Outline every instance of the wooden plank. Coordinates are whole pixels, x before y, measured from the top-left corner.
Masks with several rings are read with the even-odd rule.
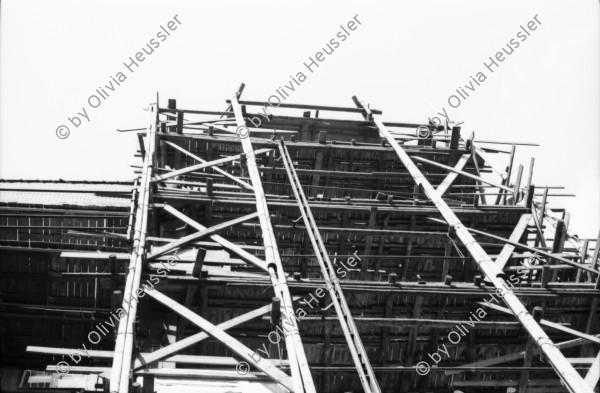
[[[290,367],[294,389],[299,392],[304,389],[309,393],[316,391],[300,335],[297,332],[294,309],[289,291],[285,271],[280,256],[276,239],[270,219],[269,209],[262,184],[260,172],[257,165],[251,139],[240,137],[239,139],[246,157],[246,165],[254,190],[262,237],[265,248],[265,256],[273,287],[275,291],[275,295],[281,299],[282,313],[292,326],[292,333],[284,331],[284,338],[290,361]],[[242,127],[246,126],[241,108],[235,96],[230,99],[237,126]]]
[[[97,350],[87,349],[85,352],[83,349],[65,348],[60,348],[40,346],[26,346],[26,352],[33,353],[40,353],[50,355],[56,355],[67,356],[76,354],[85,357],[87,352],[87,357],[93,358],[97,358],[110,359],[114,357],[114,351]]]
[[[539,219],[540,225],[543,225],[545,216],[546,208],[546,203],[548,195],[548,191],[550,189],[547,187],[545,187],[544,192],[541,203],[540,210],[540,214]]]
[[[226,346],[247,362],[262,371],[274,381],[280,384],[289,390],[294,392],[294,389],[291,378],[287,375],[268,362],[255,361],[252,355],[255,352],[221,329],[170,298],[159,292],[155,289],[146,289],[146,294],[189,320],[198,326],[206,333],[210,336],[216,339]]]
[[[111,255],[115,255],[117,260],[127,260],[130,258],[130,254],[125,253],[105,252],[69,251],[65,251],[60,254],[60,258],[79,259],[93,259],[108,260]],[[191,248],[181,252],[177,255],[178,261],[183,262],[194,262],[196,253]],[[167,261],[171,257],[166,256],[162,257],[157,257],[156,260],[163,261]],[[146,240],[150,240],[149,236]],[[172,238],[171,241],[175,241]]]
[[[586,334],[560,324],[542,319],[539,324],[570,334],[582,338],[595,343],[600,344],[600,339],[592,335]],[[485,306],[504,313],[512,316],[512,312],[507,308],[497,305],[484,302],[476,302],[480,305]]]
[[[110,372],[110,367],[101,367],[79,366],[68,366],[69,373],[80,373],[101,374],[105,374]],[[46,372],[56,373],[57,369],[56,365],[46,365]]]
[[[134,325],[136,318],[138,302],[130,300],[139,288],[142,271],[146,245],[146,234],[148,227],[148,213],[150,201],[150,186],[156,155],[156,129],[158,122],[158,95],[157,102],[149,107],[149,124],[145,141],[147,145],[139,187],[132,249],[126,281],[124,286],[122,307],[126,314],[120,319],[116,336],[114,361],[111,369],[110,386],[110,392],[129,393],[129,375],[133,352],[133,339]]]
[[[357,113],[361,113],[361,111],[354,107],[341,107],[313,105],[280,103],[277,107],[285,108],[304,109],[326,111],[344,112]],[[269,107],[272,105],[268,102],[251,101],[245,100],[240,100],[239,103],[240,105],[244,105],[265,107]],[[376,109],[372,109],[373,113],[379,114],[383,113],[381,111]],[[231,101],[227,99],[227,103],[231,103]],[[419,125],[415,125],[416,128]]]
[[[534,188],[530,190],[530,186],[532,185],[533,170],[535,161],[535,158],[531,156],[530,161],[529,172],[525,186],[526,194],[526,198],[523,198],[527,201],[534,196],[529,193],[533,194],[534,190]],[[530,206],[526,204],[526,208]]]
[[[260,373],[250,372],[242,374],[235,370],[201,369],[166,368],[165,368],[152,368],[148,369],[145,369],[135,372],[136,375],[151,375],[164,378],[187,379],[193,378],[196,379],[203,379],[223,381],[223,385],[229,386],[229,384],[225,381],[229,379],[236,380],[241,380],[256,381],[266,379],[266,377]],[[189,392],[194,390],[188,390],[182,389],[181,392]],[[244,389],[251,389],[251,387],[244,385]],[[229,387],[229,391],[232,391],[233,387]],[[216,390],[220,392],[225,390]],[[208,391],[203,389],[202,391]]]
[[[599,232],[597,240],[596,240],[594,252],[591,261],[591,267],[595,269],[598,265],[599,261],[600,249],[600,232]]]
[[[519,200],[518,199],[520,190],[522,174],[523,172],[523,165],[519,165],[517,173],[517,177],[514,184],[513,195],[512,204],[515,205],[517,204]]]

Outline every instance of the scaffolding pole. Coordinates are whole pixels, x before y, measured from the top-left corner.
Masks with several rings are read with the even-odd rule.
[[[150,105],[150,124],[146,136],[146,146],[140,183],[138,189],[137,209],[135,216],[134,236],[128,271],[123,296],[122,308],[126,313],[124,317],[120,319],[116,339],[113,363],[110,380],[110,392],[128,393],[132,361],[134,324],[136,319],[138,296],[137,292],[139,288],[146,245],[146,234],[148,223],[148,213],[150,197],[150,188],[154,158],[156,127],[158,120],[158,103]]]
[[[364,105],[354,96],[353,99],[356,105],[364,111],[363,115],[367,121],[372,121],[376,126],[381,134],[396,152],[399,158],[411,175],[416,184],[422,187],[425,194],[435,205],[450,227],[454,228],[457,235],[487,278],[496,287],[496,291],[503,299],[507,305],[545,355],[558,375],[570,392],[575,393],[593,393],[593,389],[588,386],[543,330],[514,293],[510,289],[503,278],[504,274],[471,234],[417,167],[409,156],[391,134],[383,122],[374,116],[369,107]]]
[[[294,309],[287,282],[269,215],[268,207],[255,157],[255,153],[248,135],[241,134],[240,139],[246,158],[248,173],[254,190],[265,251],[265,257],[269,270],[269,274],[277,297],[281,299],[282,314],[287,318],[286,324],[291,324],[291,329],[284,329],[285,341],[289,356],[291,373],[295,392],[316,392],[315,387],[303,347],[296,320]],[[246,126],[240,105],[237,100],[239,96],[235,96],[231,99],[231,103],[238,129]]]

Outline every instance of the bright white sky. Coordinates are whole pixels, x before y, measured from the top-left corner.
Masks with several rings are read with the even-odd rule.
[[[140,163],[133,156],[136,144],[135,135],[116,133],[116,128],[145,127],[148,113],[142,110],[159,91],[163,107],[167,98],[176,98],[181,108],[222,110],[241,82],[246,82],[245,99],[265,100],[299,71],[307,73],[302,64],[338,33],[340,27],[356,15],[363,24],[296,89],[287,102],[352,106],[352,94],[384,111],[383,121],[421,122],[435,114],[431,106],[448,108],[451,119],[463,121],[463,138],[475,130],[476,138],[541,143],[541,148],[518,148],[517,161],[527,167],[532,154],[536,159],[533,181],[536,185],[567,186],[565,192],[577,194],[577,198],[552,198],[553,207],[565,207],[572,213],[571,226],[581,237],[597,237],[599,220],[599,155],[599,1],[442,1],[334,3],[308,2],[293,5],[281,2],[203,2],[41,1],[5,0],[1,2],[0,51],[0,178],[95,180],[125,180],[133,177],[130,165]],[[447,97],[485,67],[481,63],[501,49],[536,14],[541,24],[498,68],[455,110],[448,107]],[[97,109],[90,109],[86,99],[124,68],[123,62],[140,50],[175,14],[182,23],[119,87]],[[66,121],[85,105],[91,118],[76,129]],[[70,125],[70,138],[60,141],[54,133],[60,124]]]

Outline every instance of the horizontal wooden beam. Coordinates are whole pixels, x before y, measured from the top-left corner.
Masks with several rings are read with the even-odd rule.
[[[362,111],[354,107],[325,106],[319,105],[297,104],[286,103],[281,103],[276,107],[281,108],[300,109],[304,109],[324,111],[343,112],[358,113]],[[270,103],[266,102],[257,101],[239,100],[238,102],[240,105],[255,106],[270,108],[272,107]],[[380,114],[383,112],[381,110],[371,109],[375,114]],[[231,100],[227,100],[226,103],[231,103]]]

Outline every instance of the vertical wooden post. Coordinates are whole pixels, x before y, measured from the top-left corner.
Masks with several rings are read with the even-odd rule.
[[[207,196],[212,197],[213,195],[213,179],[211,178],[207,178],[206,181],[206,192]]]
[[[555,232],[552,247],[552,253],[561,253],[563,249],[565,240],[566,230],[565,222],[559,219],[556,223]],[[555,279],[558,271],[556,270],[554,276]]]
[[[587,256],[587,252],[589,244],[589,240],[585,239],[581,250],[580,263],[583,264],[585,263]],[[581,276],[583,271],[580,269],[578,269],[576,277],[576,282],[581,282]]]
[[[131,390],[132,393],[142,393],[142,388],[141,384],[137,382],[133,382]]]
[[[540,213],[539,220],[538,220],[543,231],[544,220],[546,207],[546,203],[548,194],[548,187],[546,186],[544,190],[544,192],[541,203]]]
[[[153,393],[155,392],[154,385],[154,375],[144,375],[143,380],[143,393]]]
[[[202,248],[198,248],[192,273],[192,276],[199,278],[201,275],[203,264],[206,254],[207,250]]]
[[[327,131],[319,131],[318,138],[318,143],[323,144],[325,144],[327,139]]]
[[[513,143],[511,150],[509,161],[509,163],[506,173],[507,171],[507,176],[505,180],[505,183],[508,187],[510,184],[510,179],[511,177],[514,160],[514,158],[516,150],[516,147]],[[503,197],[503,204],[506,204],[507,200],[506,199],[507,195],[506,193]],[[504,190],[499,191],[502,193],[503,191]]]
[[[116,255],[112,254],[113,255],[109,255],[109,266],[110,272],[113,277],[117,275],[118,271],[117,270],[117,259]]]
[[[528,187],[526,202],[526,204],[525,206],[529,209],[527,210],[532,211],[532,205],[533,199],[535,192],[535,185],[531,184]]]
[[[458,149],[460,137],[460,133],[461,127],[453,127],[452,130],[450,144],[450,150],[454,150]]]
[[[111,302],[111,307],[113,310],[118,308],[118,307],[121,303],[122,305],[123,297],[122,291],[118,290],[114,290],[112,293]]]
[[[511,204],[515,205],[517,204],[519,200],[519,196],[521,181],[523,170],[523,166],[519,164],[517,175],[517,177],[515,181],[513,195],[513,203]]]
[[[176,133],[178,134],[182,134],[183,132],[183,127],[184,113],[180,111],[181,112],[177,112],[177,118]]]
[[[529,186],[530,186],[532,181],[533,171],[535,159],[534,157],[531,157],[530,160],[529,172],[526,184],[526,188],[527,192],[528,192],[527,197],[529,197]]]
[[[277,297],[273,297],[272,299],[271,308],[271,323],[275,325],[276,325],[280,322],[281,318],[281,299]]]

